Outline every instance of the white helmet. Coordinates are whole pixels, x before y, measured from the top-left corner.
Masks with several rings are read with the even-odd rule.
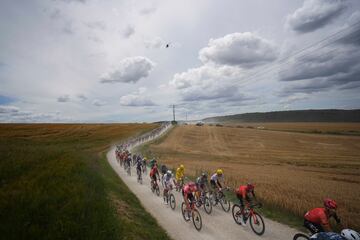
[[[170,170],[167,171],[167,176],[171,176],[172,175],[172,171]]]
[[[360,240],[360,234],[357,232],[353,230],[349,229],[343,229],[341,232],[341,236],[347,240]]]

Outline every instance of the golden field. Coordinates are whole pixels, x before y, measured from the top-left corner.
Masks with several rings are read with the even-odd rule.
[[[159,158],[161,162],[173,167],[181,163],[185,165],[187,175],[193,175],[200,170],[205,170],[211,172],[218,168],[222,168],[228,185],[234,187],[252,180],[256,185],[256,193],[262,200],[269,205],[289,211],[301,217],[307,210],[316,207],[322,206],[322,198],[329,197],[336,199],[339,206],[338,212],[345,226],[352,227],[359,230],[360,222],[360,136],[353,136],[288,132],[283,130],[290,128],[295,129],[296,124],[273,124],[282,131],[259,130],[255,128],[225,127],[207,126],[199,127],[191,125],[176,127],[163,141],[150,145],[148,150]],[[335,124],[336,129],[331,128],[335,125],[316,123],[310,129],[325,129],[329,131],[338,131],[339,129],[358,130],[360,124],[344,125]],[[300,129],[309,129],[310,124],[298,124]],[[243,126],[250,126],[250,124],[243,124]]]

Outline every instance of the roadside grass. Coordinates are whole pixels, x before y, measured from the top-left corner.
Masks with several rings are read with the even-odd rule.
[[[113,143],[150,130],[158,126],[153,124],[48,124],[1,124],[0,129],[0,231],[2,239],[169,239],[166,233],[144,209],[136,197],[126,186],[111,168],[106,159],[106,152]]]

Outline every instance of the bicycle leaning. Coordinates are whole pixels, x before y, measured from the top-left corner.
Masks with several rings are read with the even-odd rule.
[[[251,205],[247,203],[245,207],[243,208],[238,204],[234,204],[232,208],[232,214],[235,222],[240,225],[246,224],[247,220],[249,220],[251,228],[254,232],[255,234],[259,235],[263,235],[265,231],[265,225],[264,221],[262,217],[254,208],[256,207],[260,208],[263,207],[261,203]]]

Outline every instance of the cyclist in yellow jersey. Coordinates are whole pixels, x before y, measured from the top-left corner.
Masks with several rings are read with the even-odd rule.
[[[177,169],[176,171],[175,178],[176,182],[174,181],[175,186],[179,186],[183,185],[184,176],[184,172],[185,170],[184,165],[181,164]]]

